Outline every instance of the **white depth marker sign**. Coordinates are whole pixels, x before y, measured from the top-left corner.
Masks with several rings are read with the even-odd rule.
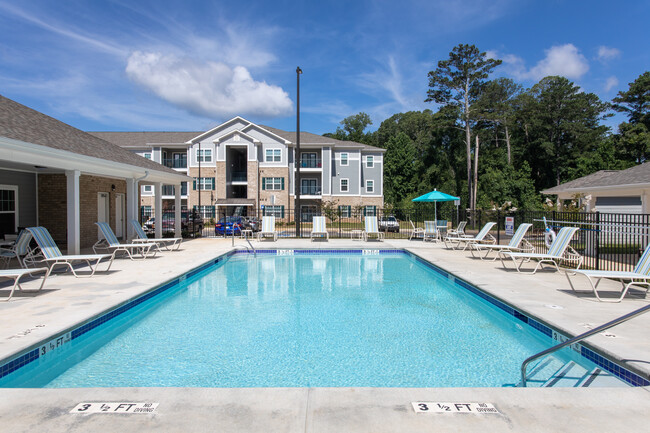
[[[89,413],[108,413],[131,414],[154,413],[159,404],[160,403],[145,403],[123,402],[93,402],[89,403],[79,403],[75,408],[70,411],[70,413],[88,414]]]
[[[439,402],[412,402],[413,409],[417,413],[465,413],[488,414],[498,414],[499,412],[491,403],[461,403]]]

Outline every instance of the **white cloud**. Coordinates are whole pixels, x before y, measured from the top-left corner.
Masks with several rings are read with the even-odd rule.
[[[254,80],[248,70],[242,66],[231,67],[223,63],[210,61],[200,64],[185,58],[157,53],[136,51],[129,57],[126,68],[127,75],[135,82],[145,87],[161,98],[175,105],[197,114],[208,117],[222,117],[236,115],[254,115],[264,117],[277,117],[289,114],[292,109],[292,102],[287,93],[280,87]]]
[[[500,58],[503,62],[503,69],[510,75],[520,80],[527,79],[539,80],[547,76],[556,75],[563,76],[570,79],[579,79],[590,69],[586,59],[572,43],[559,46],[554,46],[545,51],[546,57],[538,62],[533,68],[527,69],[524,61],[521,57],[511,54],[500,55],[494,51],[490,51],[488,57],[493,58]]]
[[[610,76],[612,77],[607,78],[604,88],[605,92],[609,92],[612,88],[616,87],[619,83],[618,79],[614,76]]]
[[[617,49],[604,46],[600,46],[598,49],[598,60],[604,63],[619,57],[621,55],[621,51]]]

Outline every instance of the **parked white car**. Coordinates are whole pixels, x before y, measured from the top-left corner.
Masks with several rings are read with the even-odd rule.
[[[383,216],[379,221],[379,230],[382,231],[399,233],[399,222],[395,216]]]

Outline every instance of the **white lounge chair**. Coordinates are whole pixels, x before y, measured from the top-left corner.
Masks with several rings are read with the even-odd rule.
[[[362,234],[364,241],[368,241],[369,237],[374,235],[378,241],[382,241],[384,238],[384,233],[379,231],[377,217],[375,216],[367,216],[364,218],[365,224],[365,229]]]
[[[416,227],[413,222],[410,219],[409,221],[412,227],[412,231],[409,239],[410,241],[413,237],[424,238],[425,232],[425,228],[421,227]]]
[[[262,216],[262,225],[261,230],[258,234],[258,241],[261,241],[262,238],[268,237],[272,237],[273,241],[277,241],[277,233],[275,230],[275,216]]]
[[[544,262],[553,264],[559,272],[558,260],[578,260],[578,266],[575,266],[578,270],[584,258],[572,250],[568,255],[566,253],[573,235],[580,229],[575,227],[564,227],[559,232],[556,238],[551,245],[547,253],[509,252],[505,252],[501,254],[501,260],[504,267],[506,267],[504,259],[511,258],[515,264],[517,271],[521,273],[521,267],[524,261],[536,260],[538,262],[532,273],[534,274],[542,265]],[[517,259],[521,259],[518,264]]]
[[[428,240],[433,241],[439,241],[440,237],[436,221],[424,221],[425,226],[424,231],[423,242]]]
[[[471,237],[471,235],[466,235],[464,231],[465,228],[467,224],[467,221],[463,221],[458,224],[458,225],[456,229],[451,229],[447,232],[447,236],[456,237],[463,237],[468,236],[466,237]]]
[[[631,285],[641,286],[645,286],[646,294],[650,286],[650,243],[642,255],[632,272],[620,271],[586,270],[575,269],[566,271],[566,276],[573,291],[578,292],[575,288],[568,274],[574,275],[579,274],[584,275],[588,279],[594,294],[599,301],[604,302],[621,302]],[[602,279],[618,280],[622,284],[620,298],[611,300],[600,298],[598,291],[598,286]],[[592,279],[596,280],[595,285]]]
[[[30,248],[29,244],[32,239],[32,235],[26,230],[21,230],[11,248],[0,248],[0,258],[2,258],[7,266],[13,258],[16,258],[22,268],[26,268],[27,267],[23,260],[30,252]]]
[[[328,232],[326,226],[326,216],[313,216],[313,225],[312,230],[310,236],[312,242],[315,237],[324,237],[327,241],[329,238]]]
[[[121,244],[110,227],[107,222],[98,222],[94,223],[99,227],[103,238],[97,241],[93,246],[93,250],[96,254],[98,249],[106,249],[112,252],[113,256],[119,251],[125,252],[131,260],[136,260],[133,255],[136,254],[142,259],[155,256],[157,252],[157,245],[155,242],[139,243],[133,243]]]
[[[90,277],[94,275],[100,262],[104,259],[109,259],[109,264],[106,271],[109,271],[114,259],[114,254],[97,254],[75,255],[63,255],[45,227],[31,227],[27,229],[32,235],[38,246],[38,254],[42,255],[41,261],[45,261],[51,272],[55,266],[63,265],[68,267],[75,277]],[[91,275],[78,275],[72,264],[78,262],[85,262],[91,270]],[[32,254],[33,258],[37,254]]]
[[[169,251],[175,251],[179,249],[183,238],[148,238],[141,225],[135,219],[130,221],[132,225],[138,238],[131,239],[133,243],[148,243],[152,242],[157,244],[157,248],[164,248]]]
[[[463,250],[464,250],[473,245],[481,243],[491,244],[495,244],[496,240],[489,232],[496,223],[494,222],[487,222],[475,237],[460,236],[445,236],[444,241],[445,247],[454,249],[458,248],[460,244],[464,244]]]
[[[50,274],[52,268],[44,267],[45,268],[21,269],[16,269],[0,270],[0,278],[13,279],[13,285],[10,293],[8,297],[3,300],[8,301],[12,298],[15,289],[17,288],[22,291],[27,292],[36,292],[41,290],[47,278]],[[32,275],[39,272],[45,272],[45,274],[38,289],[32,290],[27,290],[22,287],[20,283],[21,278],[26,275]]]
[[[496,253],[492,259],[492,261],[496,260],[502,252],[533,252],[534,248],[533,245],[524,238],[525,235],[532,225],[528,223],[524,223],[520,225],[507,245],[473,244],[470,250],[472,256],[476,257],[473,251],[476,251],[478,256],[482,259],[486,259],[490,253],[494,251]],[[485,256],[480,254],[485,250]]]

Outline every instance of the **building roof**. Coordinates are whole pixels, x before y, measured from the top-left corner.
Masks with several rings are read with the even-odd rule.
[[[4,137],[21,142],[30,143],[94,158],[143,168],[149,170],[178,175],[178,172],[135,154],[117,145],[94,136],[5,97],[0,94],[0,137]]]
[[[542,191],[543,194],[555,194],[567,192],[572,193],[601,189],[607,189],[627,187],[644,187],[650,185],[650,162],[635,166],[625,170],[602,170],[560,185]]]
[[[152,132],[89,132],[94,136],[111,142],[125,148],[141,148],[153,145],[178,144],[183,144],[205,133],[205,131],[201,132]],[[385,152],[385,149],[350,141],[343,141],[319,135],[301,131],[300,139],[302,145],[326,145],[335,147],[356,148],[369,151],[376,151]],[[296,132],[286,131],[263,125],[258,126],[292,143],[295,143],[296,137]]]

